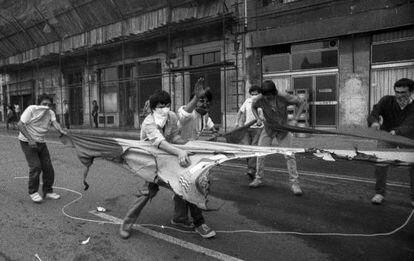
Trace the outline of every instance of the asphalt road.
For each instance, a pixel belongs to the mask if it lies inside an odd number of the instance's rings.
[[[301,184],[305,195],[296,198],[290,191],[283,158],[277,155],[269,158],[267,162],[269,167],[266,173],[266,186],[256,189],[248,189],[248,179],[244,174],[244,161],[236,161],[214,168],[211,177],[211,204],[222,206],[219,210],[205,213],[207,223],[217,231],[217,238],[205,240],[195,233],[172,230],[169,224],[173,211],[172,192],[162,189],[142,213],[139,223],[144,225],[136,229],[129,240],[119,239],[117,222],[123,217],[129,205],[133,202],[135,192],[143,182],[124,168],[106,161],[97,160],[91,169],[88,179],[90,186],[89,191],[83,191],[81,167],[73,149],[62,146],[54,139],[48,144],[56,174],[55,191],[63,196],[60,200],[47,200],[41,204],[32,204],[27,193],[27,165],[16,138],[16,132],[0,132],[0,260],[211,260],[414,260],[414,223],[409,199],[408,170],[395,168],[389,176],[387,202],[381,206],[370,205],[370,199],[373,194],[373,166],[355,162],[325,162],[298,158]],[[95,211],[98,205],[108,210],[100,217]],[[81,243],[89,238],[88,243]]]

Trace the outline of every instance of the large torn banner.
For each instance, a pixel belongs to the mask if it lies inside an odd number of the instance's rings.
[[[291,154],[296,153],[309,155],[326,160],[332,160],[336,158],[356,159],[395,164],[408,165],[414,164],[414,150],[361,151],[343,150],[309,150],[301,148],[263,147],[204,141],[191,141],[183,145],[174,145],[190,153],[191,166],[184,168],[178,164],[177,157],[155,147],[148,142],[127,138],[116,138],[113,131],[109,138],[104,135],[94,135],[76,134],[72,132],[66,137],[76,149],[79,158],[83,164],[89,168],[95,158],[101,158],[122,164],[143,179],[149,182],[153,182],[158,179],[167,184],[176,193],[186,200],[204,209],[208,209],[207,204],[207,198],[209,191],[209,170],[215,166],[229,160],[240,158],[263,156],[271,154]],[[129,135],[119,134],[120,137]]]

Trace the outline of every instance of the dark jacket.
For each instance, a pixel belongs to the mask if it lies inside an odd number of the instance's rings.
[[[396,100],[395,96],[388,95],[381,98],[379,102],[373,106],[373,110],[368,117],[368,124],[370,127],[373,122],[379,122],[379,116],[383,116],[383,122],[381,126],[381,130],[388,131],[395,130],[395,133],[398,135],[404,136],[408,138],[414,139],[414,101],[409,104],[402,110]]]

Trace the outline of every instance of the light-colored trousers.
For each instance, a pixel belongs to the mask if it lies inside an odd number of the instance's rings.
[[[264,128],[260,135],[258,143],[259,146],[271,146],[274,139],[276,143],[276,146],[281,147],[291,147],[293,139],[293,133],[288,133],[284,139],[280,140],[276,137],[270,137]],[[289,181],[293,184],[299,184],[297,167],[295,155],[293,154],[291,155],[285,155],[286,163],[289,176]],[[264,179],[265,158],[267,157],[263,157],[257,157],[257,164],[256,179]]]

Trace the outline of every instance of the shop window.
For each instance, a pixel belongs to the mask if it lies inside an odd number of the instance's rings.
[[[276,55],[271,55],[263,56],[262,62],[263,70],[264,73],[282,71],[289,71],[290,69],[290,55],[288,54],[274,54]]]
[[[154,75],[161,74],[161,64],[159,60],[158,59],[156,60],[152,60],[141,62],[138,65],[138,74],[140,77],[143,76]]]
[[[372,47],[372,63],[392,62],[410,60],[414,60],[414,38],[409,40],[399,41],[374,44]]]
[[[118,104],[118,72],[117,67],[109,67],[100,70],[100,106],[103,112],[108,113],[113,112],[117,112]]]
[[[137,63],[137,71],[138,79],[137,83],[138,89],[138,96],[139,118],[139,122],[143,121],[146,115],[145,107],[145,103],[148,99],[150,95],[151,95],[156,91],[162,89],[162,81],[161,76],[162,70],[161,63],[159,59],[144,61]]]
[[[337,50],[331,50],[329,51],[306,52],[292,55],[292,70],[299,70],[310,69],[323,68],[338,67],[338,57]]]
[[[262,68],[264,73],[281,72],[302,70],[317,69],[334,68],[338,66],[338,59],[337,40],[327,40],[325,41],[313,42],[301,44],[289,44],[267,47],[262,49]]]
[[[221,58],[220,57],[220,51],[215,51],[213,52],[209,52],[200,54],[190,55],[190,65],[192,66],[196,66],[206,64],[208,64],[220,62]]]

